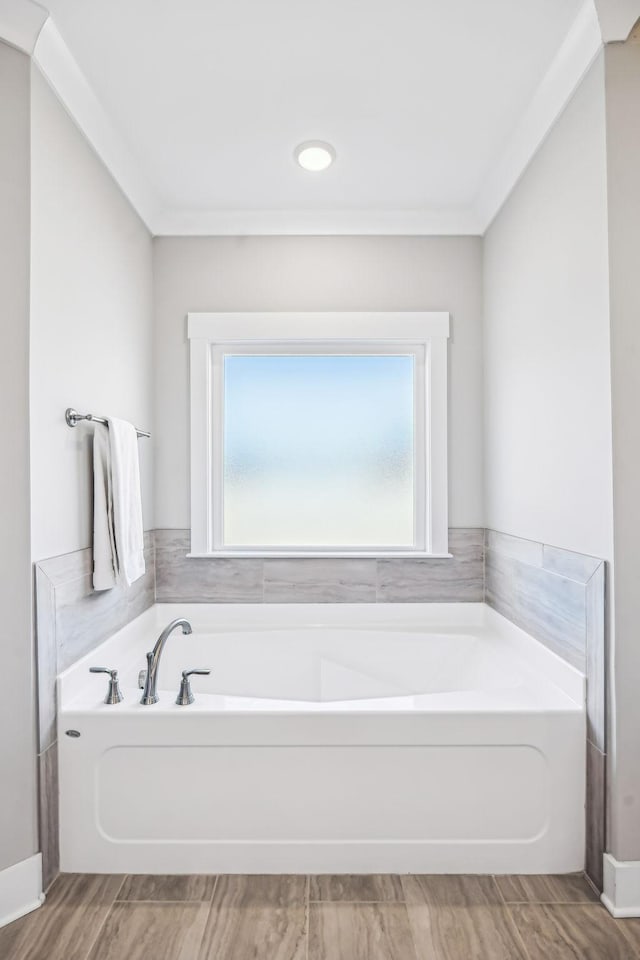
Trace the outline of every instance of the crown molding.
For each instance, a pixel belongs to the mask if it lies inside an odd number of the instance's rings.
[[[486,231],[568,103],[602,47],[603,40],[625,39],[640,15],[640,0],[585,0],[578,15],[501,154],[495,160],[473,204],[466,208],[439,208],[416,210],[305,210],[301,211],[255,210],[196,210],[164,208],[139,162],[103,108],[45,8],[33,0],[0,0],[0,37],[31,55],[33,60],[153,235],[374,235],[481,235]]]
[[[32,56],[35,63],[146,225],[153,234],[158,200],[148,180],[123,139],[110,120],[50,17],[40,31]]]
[[[244,211],[230,210],[188,211],[176,209],[160,211],[156,223],[156,234],[167,236],[200,236],[205,235],[228,236],[261,235],[477,235],[481,232],[474,211],[465,209],[383,210],[304,210],[294,211],[264,210]]]
[[[593,0],[586,0],[566,37],[518,123],[501,155],[497,158],[475,201],[475,211],[482,233],[486,231],[569,102],[602,48],[602,38]]]
[[[30,0],[0,0],[0,39],[32,56],[38,37],[43,26],[49,17],[48,11],[39,4]]]
[[[615,42],[624,42],[629,36],[633,28],[640,18],[640,0],[594,0],[602,37],[604,43]]]

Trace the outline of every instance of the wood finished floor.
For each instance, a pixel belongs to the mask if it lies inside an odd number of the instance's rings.
[[[0,960],[264,960],[640,960],[640,920],[613,921],[583,877],[397,876],[130,876],[62,875],[53,884],[43,908],[0,929]]]

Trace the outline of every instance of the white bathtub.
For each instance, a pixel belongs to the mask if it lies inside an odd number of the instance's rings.
[[[59,719],[61,867],[63,871],[154,873],[243,872],[567,872],[582,869],[584,857],[585,724],[584,676],[483,604],[325,605],[179,605],[157,604],[59,677]],[[141,707],[137,676],[162,627],[179,615],[192,621],[193,636],[170,635],[159,673],[160,703]],[[125,701],[112,707],[102,703],[107,677],[87,673],[90,665],[118,667]],[[196,703],[183,708],[174,704],[182,668],[210,667],[210,677],[192,677]]]

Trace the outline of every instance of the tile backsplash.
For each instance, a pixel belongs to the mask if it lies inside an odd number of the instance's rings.
[[[409,558],[383,559],[377,560],[377,600],[381,602],[481,602],[484,597],[484,530],[480,528],[456,528],[449,530],[449,547],[454,559],[415,559]]]
[[[449,544],[453,559],[283,558],[219,558],[188,558],[189,530],[156,530],[156,598],[158,602],[238,602],[253,603],[340,602],[363,603],[390,602],[482,602],[484,589],[484,530],[480,528],[457,528],[449,530]]]
[[[603,561],[534,542],[487,530],[486,535],[486,601],[503,615],[534,636],[555,652],[581,670],[585,670],[587,653],[587,594],[597,584],[604,571]],[[595,613],[603,617],[603,610]]]
[[[607,567],[603,560],[487,529],[485,539],[485,598],[487,603],[564,659],[587,674],[587,722],[586,871],[598,888],[602,890],[602,855],[605,849],[606,685],[605,577]]]
[[[41,751],[51,745],[55,736],[55,677],[77,659],[95,648],[112,634],[139,615],[155,602],[155,556],[153,531],[145,533],[145,575],[128,589],[118,586],[108,591],[94,592],[92,585],[92,551],[87,549],[45,560],[35,564],[37,636],[39,677],[39,742]]]

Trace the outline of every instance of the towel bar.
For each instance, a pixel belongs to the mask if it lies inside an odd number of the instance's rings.
[[[101,423],[101,424],[108,425],[107,419],[102,417],[96,416],[92,414],[79,414],[74,408],[67,408],[65,415],[65,419],[68,426],[75,427],[79,422],[84,420]],[[150,438],[151,434],[148,432],[136,428],[136,432],[138,437]]]

